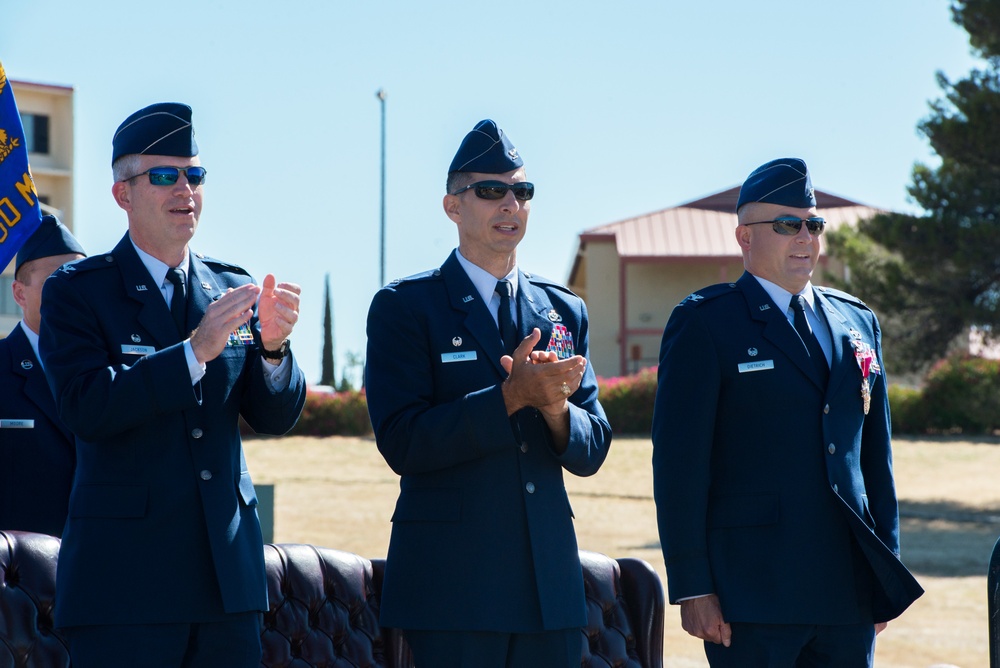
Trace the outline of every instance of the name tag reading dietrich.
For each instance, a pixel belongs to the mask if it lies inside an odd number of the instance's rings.
[[[121,349],[123,354],[129,354],[142,356],[156,352],[155,346],[143,346],[131,344],[122,344]]]
[[[474,351],[469,351],[446,353],[441,354],[442,363],[472,361],[477,359],[477,352],[473,350]]]
[[[0,419],[0,428],[5,428],[28,429],[34,428],[34,419]]]
[[[764,360],[760,361],[757,361],[738,364],[738,369],[739,373],[745,373],[757,371],[774,369],[774,364],[773,360]]]

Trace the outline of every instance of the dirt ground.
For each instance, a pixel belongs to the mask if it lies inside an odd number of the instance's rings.
[[[1000,532],[1000,440],[897,439],[893,448],[901,515],[903,560],[917,576],[927,593],[899,619],[892,622],[877,641],[876,664],[880,668],[981,668],[988,665],[986,572],[992,548]],[[275,485],[275,542],[313,543],[373,557],[385,556],[391,516],[398,489],[398,479],[380,457],[372,439],[291,437],[279,439],[253,439],[246,442],[247,460],[256,483]],[[658,543],[651,489],[650,444],[647,439],[616,439],[602,471],[590,478],[567,477],[580,546],[615,557],[630,556],[647,560],[666,582]],[[669,668],[702,668],[707,666],[701,643],[681,631],[677,607],[668,605],[665,634],[665,665]]]

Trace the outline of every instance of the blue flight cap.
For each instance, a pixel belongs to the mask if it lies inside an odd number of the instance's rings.
[[[155,103],[140,110],[127,117],[118,128],[113,138],[112,164],[122,156],[132,154],[147,154],[184,157],[192,157],[198,154],[198,149],[191,120],[192,110],[190,106],[178,103]]]
[[[807,166],[804,161],[798,158],[779,158],[766,163],[753,171],[747,178],[741,187],[736,208],[737,212],[744,204],[756,202],[770,203],[797,208],[811,208],[816,206],[816,200]]]
[[[86,256],[86,252],[67,227],[60,222],[54,215],[44,215],[40,225],[28,238],[21,247],[16,255],[15,276],[24,263],[47,257],[77,253]]]
[[[516,149],[506,135],[499,129],[494,121],[486,119],[479,122],[464,138],[449,168],[448,172],[475,172],[489,174],[501,174],[515,170],[523,166],[523,162]]]

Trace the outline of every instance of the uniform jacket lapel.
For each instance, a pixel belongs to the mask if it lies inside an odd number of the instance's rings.
[[[73,442],[73,437],[58,418],[56,405],[42,368],[26,336],[20,326],[16,326],[6,338],[11,356],[12,373],[24,379],[23,391],[24,396],[34,404],[63,434],[68,441]]]
[[[523,340],[536,326],[541,331],[541,338],[535,349],[544,350],[548,343],[552,329],[552,323],[548,317],[548,313],[554,309],[547,294],[531,282],[532,274],[520,272],[519,277],[517,306],[518,304],[518,327],[519,337]]]
[[[191,253],[189,268],[190,272],[187,308],[187,321],[189,328],[193,330],[201,320],[210,304],[224,292],[217,283],[216,275],[205,266],[201,256]]]
[[[182,340],[158,285],[156,285],[135,250],[127,233],[113,251],[112,255],[120,267],[125,293],[141,307],[137,317],[138,322],[153,338],[160,348],[175,344]]]
[[[830,392],[836,391],[841,383],[848,377],[851,371],[857,367],[852,346],[851,326],[845,314],[837,308],[836,302],[827,298],[820,290],[813,290],[817,303],[825,317],[830,330],[833,347],[833,354],[830,379]]]
[[[767,293],[756,279],[747,272],[739,280],[737,284],[746,297],[751,319],[760,323],[763,327],[763,337],[772,343],[787,356],[789,360],[807,376],[810,380],[824,391],[818,371],[810,360],[808,353],[785,314],[774,304]]]
[[[440,269],[443,277],[451,307],[461,317],[466,328],[475,339],[500,374],[507,376],[500,363],[501,357],[505,354],[497,325],[489,311],[488,305],[483,303],[481,297],[453,252]]]

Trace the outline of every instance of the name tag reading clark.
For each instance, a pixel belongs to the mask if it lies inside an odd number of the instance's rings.
[[[144,346],[129,344],[122,344],[121,349],[123,354],[139,355],[141,356],[154,353],[157,350],[152,346]]]
[[[0,428],[30,429],[34,428],[34,419],[0,419]]]
[[[760,361],[750,362],[739,364],[738,368],[739,373],[745,373],[757,371],[774,369],[774,364],[773,360],[764,360]]]
[[[443,363],[469,361],[473,361],[477,359],[477,351],[464,351],[462,352],[442,353],[441,358]]]

